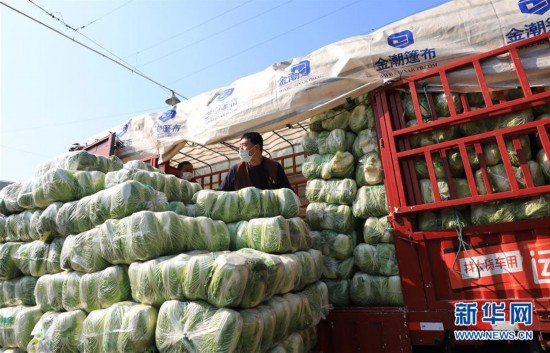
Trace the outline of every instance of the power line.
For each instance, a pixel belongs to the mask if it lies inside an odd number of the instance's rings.
[[[126,113],[120,114],[115,114],[107,116],[98,117],[83,119],[74,120],[66,122],[57,123],[51,124],[47,124],[39,126],[34,126],[29,128],[25,128],[5,131],[1,131],[0,134],[4,134],[4,133],[8,134],[12,133],[19,132],[34,130],[48,128],[75,124],[88,122],[90,121],[94,121],[108,119],[130,115],[139,114],[144,114],[148,112],[153,112],[158,111],[164,108],[166,106],[162,106],[164,107],[151,108],[143,110]]]
[[[38,153],[25,150],[10,146],[5,145],[1,144],[0,147],[14,150],[20,152],[21,152],[38,156],[43,157],[51,157],[46,155]]]
[[[97,46],[113,56],[131,68],[136,72],[144,75],[142,72],[121,58],[111,51],[89,37],[80,32],[79,29],[76,29],[65,22],[61,13],[59,11],[60,18],[49,12],[43,8],[32,1],[33,0],[28,0],[28,1],[54,19],[60,22],[67,28],[79,34]],[[131,0],[128,2],[133,1]]]
[[[221,17],[253,1],[249,0],[245,2],[222,13],[207,20],[189,28],[155,44],[152,45],[127,56],[124,57],[127,58],[131,56],[136,55],[153,48],[165,43],[168,41],[180,36],[191,31],[192,30],[197,28]]]
[[[169,82],[169,84],[173,84],[196,74],[219,64],[242,54],[264,44],[273,40],[281,37],[291,32],[306,26],[321,19],[325,18],[333,14],[351,6],[361,2],[361,0],[358,0],[343,6],[331,12],[316,18],[305,23],[280,34],[263,41],[245,49],[232,55],[204,67],[198,70],[192,72],[188,74],[173,81]]]
[[[185,99],[189,99],[172,89],[156,81],[135,69],[108,56],[102,53],[95,49],[90,47],[83,43],[70,37],[59,31],[36,19],[8,5],[2,1],[0,1],[0,4],[25,17],[35,22],[68,39],[97,54],[132,72],[165,89],[170,92],[172,92]]]
[[[290,0],[267,10],[259,14],[253,16],[244,20],[213,34],[201,39],[179,48],[167,54],[147,62],[138,67],[143,67],[177,53],[189,47],[202,42],[206,40],[216,36],[226,31],[234,28],[251,20],[261,16],[276,9],[288,4],[289,3],[295,0]]]
[[[107,13],[92,21],[87,24],[77,28],[77,32],[78,31],[102,19],[124,7],[133,1],[135,0],[128,0],[128,1],[116,8]]]

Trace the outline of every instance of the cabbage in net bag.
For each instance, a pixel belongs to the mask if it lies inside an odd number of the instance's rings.
[[[351,204],[355,198],[357,190],[357,186],[355,180],[349,178],[341,180],[336,179],[332,180],[327,180],[317,179],[309,180],[306,185],[306,197],[309,202],[324,202],[334,204]]]
[[[378,217],[388,215],[388,210],[385,186],[383,185],[379,185],[375,186],[364,186],[359,189],[355,200],[353,204],[353,215],[358,218]]]

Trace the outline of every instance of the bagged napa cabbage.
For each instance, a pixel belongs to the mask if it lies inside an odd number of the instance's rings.
[[[0,190],[0,214],[8,215],[19,212],[23,211],[23,209],[17,202],[18,196],[23,184],[19,182],[20,183],[14,183],[6,186]]]
[[[105,186],[108,188],[130,180],[134,180],[150,186],[155,190],[164,193],[168,201],[179,201],[187,204],[191,202],[194,194],[202,189],[199,184],[183,180],[173,175],[168,175],[155,170],[155,172],[139,169],[133,169],[125,168],[118,171],[108,173],[105,178]]]
[[[348,306],[351,304],[350,293],[351,281],[348,279],[344,279],[342,280],[323,280],[327,287],[328,288],[329,302],[336,307]]]
[[[347,178],[342,180],[334,179],[336,180],[329,180],[315,179],[307,181],[306,188],[306,197],[309,202],[324,202],[334,204],[352,204],[355,198],[357,190],[357,186],[355,180]]]
[[[347,259],[352,255],[356,242],[356,234],[354,230],[351,234],[345,234],[330,230],[324,230],[320,231],[311,231],[312,244],[312,248],[320,251],[323,255],[332,257],[341,260]]]
[[[82,346],[81,337],[83,323],[86,318],[86,314],[80,310],[68,312],[47,312],[42,316],[32,331],[33,337],[27,346],[28,353],[55,352],[77,353],[81,351]]]
[[[447,97],[445,93],[438,93],[433,96],[435,107],[436,113],[439,118],[444,117],[450,117],[451,115]],[[462,103],[460,97],[457,93],[452,93],[450,99],[451,103],[454,108],[456,114],[459,114],[463,112],[463,108]]]
[[[352,132],[358,133],[363,130],[370,129],[374,129],[375,127],[374,113],[370,104],[368,105],[361,104],[355,107],[351,114],[349,122],[349,127]]]
[[[372,185],[377,185],[383,183],[384,179],[384,173],[382,167],[382,163],[379,155],[375,152],[371,152],[366,154],[359,159],[356,168],[355,175],[355,179],[359,187],[363,186]]]
[[[447,153],[447,160],[453,177],[463,177],[465,174],[465,165],[461,156],[460,152],[457,150],[452,150]],[[467,146],[466,150],[471,169],[476,169],[476,170],[480,168],[480,164],[478,156],[475,152],[474,146]]]
[[[322,129],[330,131],[337,129],[347,130],[349,125],[349,119],[351,115],[349,111],[345,110],[340,110],[338,111],[334,110],[330,110],[325,112],[324,116],[321,121]]]
[[[342,178],[347,178],[352,176],[355,168],[353,155],[348,152],[338,152],[333,155],[329,154],[323,155],[316,154],[308,156],[302,167],[302,173],[308,180],[319,178],[325,179]]]
[[[488,143],[483,146],[484,155],[486,160],[487,165],[492,166],[502,162],[502,158],[497,143]],[[526,160],[530,160],[532,156],[529,136],[521,136],[519,139],[521,147],[521,151]],[[506,150],[511,162],[515,166],[519,166],[520,164],[519,158],[516,152],[514,145],[512,141],[506,141]]]
[[[120,169],[124,166],[122,162],[117,156],[112,156],[106,157],[92,154],[86,151],[77,151],[73,152],[70,152],[57,157],[44,163],[40,166],[34,176],[40,176],[45,174],[49,169],[59,168],[71,171],[99,171],[103,173],[107,173],[111,171],[115,171]]]
[[[451,191],[448,184],[446,180],[438,180],[437,182],[439,194],[441,200],[457,199],[469,197],[471,196],[471,192],[468,183],[466,179],[452,178],[455,196],[451,195]],[[426,179],[419,180],[421,194],[422,194],[423,203],[431,203],[435,202],[435,198],[432,186],[431,180]]]
[[[125,163],[124,162],[123,168],[126,169],[132,169],[143,170],[145,171],[159,173],[164,174],[164,172],[148,163],[138,160],[132,160]]]
[[[105,269],[109,264],[129,264],[136,261],[143,261],[165,255],[174,254],[194,250],[207,250],[211,251],[228,250],[230,243],[230,236],[226,225],[222,222],[203,217],[191,217],[181,216],[169,211],[161,212],[142,211],[120,220],[109,220],[102,225],[91,230],[67,238],[61,254],[61,263],[63,268],[84,272],[93,272]]]
[[[487,170],[492,192],[503,192],[512,190],[505,168],[503,164],[498,164],[493,166],[487,167]],[[535,186],[539,186],[544,185],[544,177],[543,170],[537,162],[533,161],[527,161],[532,180]],[[475,177],[478,193],[484,196],[487,192],[483,176],[482,171],[480,170],[475,173]],[[520,167],[512,167],[517,183],[520,188],[526,188],[526,180]]]
[[[63,287],[65,282],[72,272],[62,272],[55,274],[41,276],[38,280],[35,287],[35,296],[37,305],[45,312],[50,311],[63,311]]]
[[[31,332],[42,316],[42,311],[37,307],[15,306],[16,307],[11,307],[0,309],[0,321],[1,325],[0,336],[0,346],[6,348],[17,348],[25,351],[32,337]]]
[[[215,353],[234,352],[239,342],[243,326],[243,320],[237,311],[224,308],[219,309],[201,301],[185,302],[172,300],[164,302],[159,311],[155,335],[156,347],[162,352],[190,352]]]
[[[359,189],[355,200],[353,204],[353,215],[358,218],[379,217],[388,215],[388,209],[385,186],[383,185],[378,185],[374,186],[364,186]]]
[[[455,229],[459,223],[463,228],[471,225],[468,209],[459,210],[457,209],[450,208],[448,209],[444,209],[438,212],[434,211],[424,211],[419,213],[418,218],[418,229],[421,231],[432,231],[448,229]],[[456,221],[458,216],[458,222]]]
[[[315,154],[319,154],[317,139],[321,133],[313,131],[308,131],[304,136],[302,140],[301,144],[306,154],[310,155]]]
[[[534,118],[532,109],[528,109],[520,112],[514,112],[507,114],[502,115],[497,117],[492,120],[491,130],[495,130],[520,125],[529,122],[533,121]]]
[[[86,318],[82,325],[82,351],[87,352],[104,352],[108,353],[125,352],[134,352],[138,353],[155,352],[154,339],[158,314],[156,309],[150,306],[126,301],[115,304],[109,308],[91,312]]]
[[[382,217],[371,217],[367,218],[364,224],[363,231],[363,239],[365,243],[374,245],[380,243],[393,243],[394,239],[394,232],[392,226],[388,220],[386,215]]]
[[[40,215],[37,222],[36,226],[36,230],[38,234],[39,238],[37,239],[44,241],[48,241],[55,237],[60,236],[58,228],[56,221],[58,211],[64,204],[60,202],[55,202],[48,206]]]
[[[467,123],[459,125],[460,133],[464,136],[470,136],[487,132],[489,131],[489,127],[487,127],[491,125],[491,117],[486,117],[481,119]],[[474,111],[480,109],[479,107],[469,106],[470,111]]]
[[[30,275],[35,277],[39,277],[46,274],[46,267],[49,245],[48,244],[38,240],[30,243],[25,243],[20,246],[14,255],[14,261],[21,272],[25,275]]]
[[[405,115],[405,119],[408,121],[413,121],[417,119],[415,111],[415,107],[413,101],[412,96],[410,93],[403,95],[401,103],[402,103],[403,110]],[[418,96],[418,100],[419,106],[421,112],[422,118],[427,118],[432,116],[430,106],[428,102],[428,97],[425,93],[417,92]]]
[[[309,204],[306,210],[306,220],[312,230],[333,230],[338,232],[349,233],[352,231],[355,226],[355,219],[350,206],[344,205],[335,205],[324,203],[316,203],[314,202]]]
[[[130,215],[136,212],[144,210],[159,211],[165,211],[168,207],[165,195],[159,192],[154,190],[149,186],[140,183],[136,181],[128,181],[79,200],[64,204],[58,211],[56,220],[60,234],[67,235],[81,233],[103,223],[109,219],[119,219]]]
[[[352,151],[353,155],[357,160],[363,156],[368,153],[379,153],[379,148],[377,135],[375,129],[367,129],[359,132],[353,144]]]
[[[22,274],[18,267],[14,258],[15,254],[19,248],[24,243],[12,242],[7,242],[9,243],[0,244],[0,280],[7,280],[15,278],[21,276]]]
[[[13,214],[5,218],[5,241],[14,242],[20,241],[27,242],[35,240],[39,238],[38,230],[38,225],[42,210],[26,210],[20,213]]]
[[[431,145],[435,143],[435,136],[433,130],[428,132],[420,133],[414,133],[409,137],[409,142],[412,148],[417,148],[419,147]],[[418,126],[417,120],[411,120],[406,123],[407,128],[411,127]],[[428,120],[424,119],[424,122],[429,122]]]
[[[424,179],[429,179],[429,173],[426,161],[425,159],[416,159],[414,165],[415,163],[415,170],[417,177]],[[443,159],[439,156],[435,156],[432,158],[432,162],[436,178],[445,178],[446,173],[445,172],[445,167]]]
[[[0,307],[8,307],[20,305],[31,306],[37,305],[34,294],[37,278],[29,276],[24,276],[9,280],[0,280]]]
[[[281,253],[294,252],[300,250],[307,250],[311,244],[308,225],[300,218],[296,217],[290,219],[286,219],[281,216],[276,217],[251,219],[250,221],[242,221],[238,224],[231,227],[230,238],[231,236],[230,250],[236,250],[246,248],[250,248],[268,253]]]
[[[58,201],[65,202],[76,200],[95,193],[104,189],[105,174],[97,171],[71,171],[55,168],[50,170],[40,177],[36,177],[24,182],[18,195],[17,201],[20,206],[25,209],[45,208],[51,204]]]
[[[347,152],[351,151],[354,142],[356,137],[354,133],[340,129],[336,129],[331,131],[325,131],[321,132],[316,135],[315,139],[317,146],[316,153],[323,154],[334,154],[338,152]]]
[[[544,196],[515,200],[499,201],[473,205],[471,207],[471,220],[473,225],[479,225],[497,223],[503,223],[529,219],[541,218],[549,216],[548,206],[548,199]]]
[[[82,272],[93,272],[102,270],[108,267],[109,263],[101,256],[100,239],[103,235],[100,227],[95,228],[90,230],[76,235],[71,235],[66,238],[61,251],[60,258],[60,265],[63,270],[72,270]]]
[[[354,276],[351,282],[350,295],[352,301],[355,305],[374,306],[398,306],[403,305],[403,295],[401,287],[400,277],[398,275],[389,277],[385,276],[370,275],[365,273],[357,272]]]
[[[342,260],[337,259],[329,256],[323,256],[323,273],[322,277],[326,279],[350,279],[355,272],[355,267],[354,258],[352,257]]]
[[[186,300],[189,296],[194,299],[211,300],[211,304],[219,306],[238,306],[242,300],[245,291],[248,285],[247,281],[250,273],[246,258],[238,253],[219,252],[215,253],[193,252],[187,254],[182,254],[175,257],[166,257],[153,260],[143,263],[133,263],[130,267],[129,273],[133,297],[140,302],[160,306],[164,301],[172,299]]]
[[[116,303],[131,299],[130,283],[128,275],[128,268],[125,266],[111,266],[104,270],[92,273],[85,273],[71,272],[63,284],[62,297],[62,305],[65,310],[69,311],[81,309],[88,312],[109,307]]]
[[[194,197],[195,211],[195,216],[203,216],[230,223],[264,217],[274,217],[280,215],[286,218],[298,217],[300,202],[298,197],[292,190],[285,188],[273,190],[261,190],[254,187],[248,187],[235,191],[221,191],[203,190],[196,193]]]
[[[392,244],[386,244],[382,243],[377,245],[363,244],[359,244],[354,250],[354,255],[355,263],[362,272],[373,275],[378,275],[391,276],[399,274],[395,250],[395,246]]]
[[[546,184],[550,183],[550,164],[549,164],[547,156],[543,148],[537,153],[536,160],[540,167],[544,177]]]

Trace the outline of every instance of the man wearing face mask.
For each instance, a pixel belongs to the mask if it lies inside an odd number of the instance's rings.
[[[180,173],[180,175],[181,179],[189,181],[195,181],[193,180],[194,174],[194,168],[193,166],[190,162],[186,161],[182,161],[184,162],[179,163],[177,167],[177,168]]]
[[[248,132],[241,136],[239,155],[242,161],[231,167],[218,190],[225,191],[233,191],[252,186],[261,189],[268,189],[291,188],[289,181],[281,165],[277,162],[266,157],[262,156],[263,148],[263,138],[258,132]]]

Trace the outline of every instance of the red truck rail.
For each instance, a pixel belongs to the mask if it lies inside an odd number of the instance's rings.
[[[493,201],[520,200],[549,194],[550,185],[536,185],[527,161],[527,147],[522,145],[521,138],[527,135],[534,137],[530,145],[542,148],[550,157],[550,145],[547,131],[550,127],[550,119],[529,121],[514,126],[502,127],[461,137],[442,134],[447,138],[429,143],[412,143],[421,136],[440,136],[440,132],[470,124],[484,124],[504,115],[550,105],[550,91],[537,87],[523,68],[523,53],[533,50],[548,56],[550,52],[550,33],[536,37],[475,56],[390,84],[371,93],[385,178],[386,196],[392,222],[404,300],[403,307],[335,308],[319,328],[319,350],[323,352],[412,352],[414,346],[445,345],[449,352],[454,344],[479,344],[479,341],[455,341],[451,331],[468,329],[493,330],[492,324],[483,321],[482,305],[488,302],[504,303],[506,322],[502,329],[532,330],[543,346],[547,341],[550,327],[550,212],[546,217],[509,222],[426,231],[420,230],[418,220],[424,212],[460,211],[473,205],[486,205]],[[509,190],[493,190],[483,147],[492,144],[500,154],[502,166],[509,181]],[[488,62],[508,62],[513,69],[500,84],[519,88],[515,97],[505,97],[503,91],[493,90],[498,84],[493,72],[487,70]],[[534,305],[532,325],[510,325],[510,303],[523,302]],[[455,308],[457,304],[477,303],[476,324],[468,326],[455,325]],[[477,83],[482,105],[474,108],[469,104],[468,93],[452,94],[462,88],[453,81],[466,78]],[[466,185],[459,194],[454,185],[454,178],[449,159],[458,156]],[[415,167],[419,160],[428,168],[423,183],[431,187],[433,199],[425,199]],[[436,93],[444,92],[448,110],[439,117],[434,98]],[[478,160],[477,184],[468,153],[473,151]],[[443,163],[444,176],[432,165],[436,158]],[[449,192],[439,193],[439,183],[443,181],[448,185]],[[533,352],[542,347],[533,341],[530,347]],[[521,183],[515,178],[518,173],[522,176]],[[530,159],[535,159],[536,149]]]
[[[386,195],[395,232],[395,245],[402,283],[410,340],[413,345],[437,344],[452,338],[450,331],[464,329],[491,329],[491,325],[482,321],[481,304],[490,301],[504,303],[506,318],[510,317],[510,303],[519,301],[532,303],[534,309],[532,326],[520,324],[514,327],[546,334],[550,332],[550,276],[546,278],[546,265],[550,264],[550,218],[546,217],[505,223],[469,226],[462,228],[432,231],[421,231],[417,223],[420,213],[447,209],[458,210],[492,201],[515,200],[549,194],[550,185],[535,185],[533,176],[527,163],[527,147],[522,145],[520,138],[527,135],[537,136],[541,147],[550,157],[550,145],[547,130],[550,126],[550,119],[535,120],[514,126],[496,128],[489,131],[468,136],[450,138],[421,146],[412,146],[411,139],[423,134],[435,134],[469,124],[484,124],[506,114],[517,113],[550,104],[550,91],[534,88],[523,68],[522,53],[533,46],[550,53],[550,33],[517,43],[473,57],[397,82],[372,93],[373,106],[377,120],[383,166],[386,171]],[[509,58],[515,77],[507,77],[508,81],[517,82],[519,94],[515,99],[491,92],[483,63],[498,58]],[[458,94],[459,100],[453,99],[453,72],[474,72],[481,93],[483,106],[472,110],[466,94]],[[509,190],[493,191],[488,167],[483,148],[492,143],[497,149],[509,183]],[[455,303],[477,302],[479,307],[477,325],[471,327],[455,326]],[[467,186],[458,196],[449,161],[451,152],[459,155]],[[448,107],[448,116],[437,116],[434,94],[426,88],[426,83],[439,81]],[[424,199],[415,166],[418,159],[426,164],[433,200]],[[413,123],[406,124],[404,102],[409,94],[414,108]],[[479,161],[477,184],[468,153],[473,150]],[[443,161],[444,177],[438,176],[433,164],[436,157]],[[439,184],[443,179],[450,189],[444,198],[439,191]],[[520,170],[523,178],[521,184],[516,179]],[[510,160],[517,157],[516,168]]]

